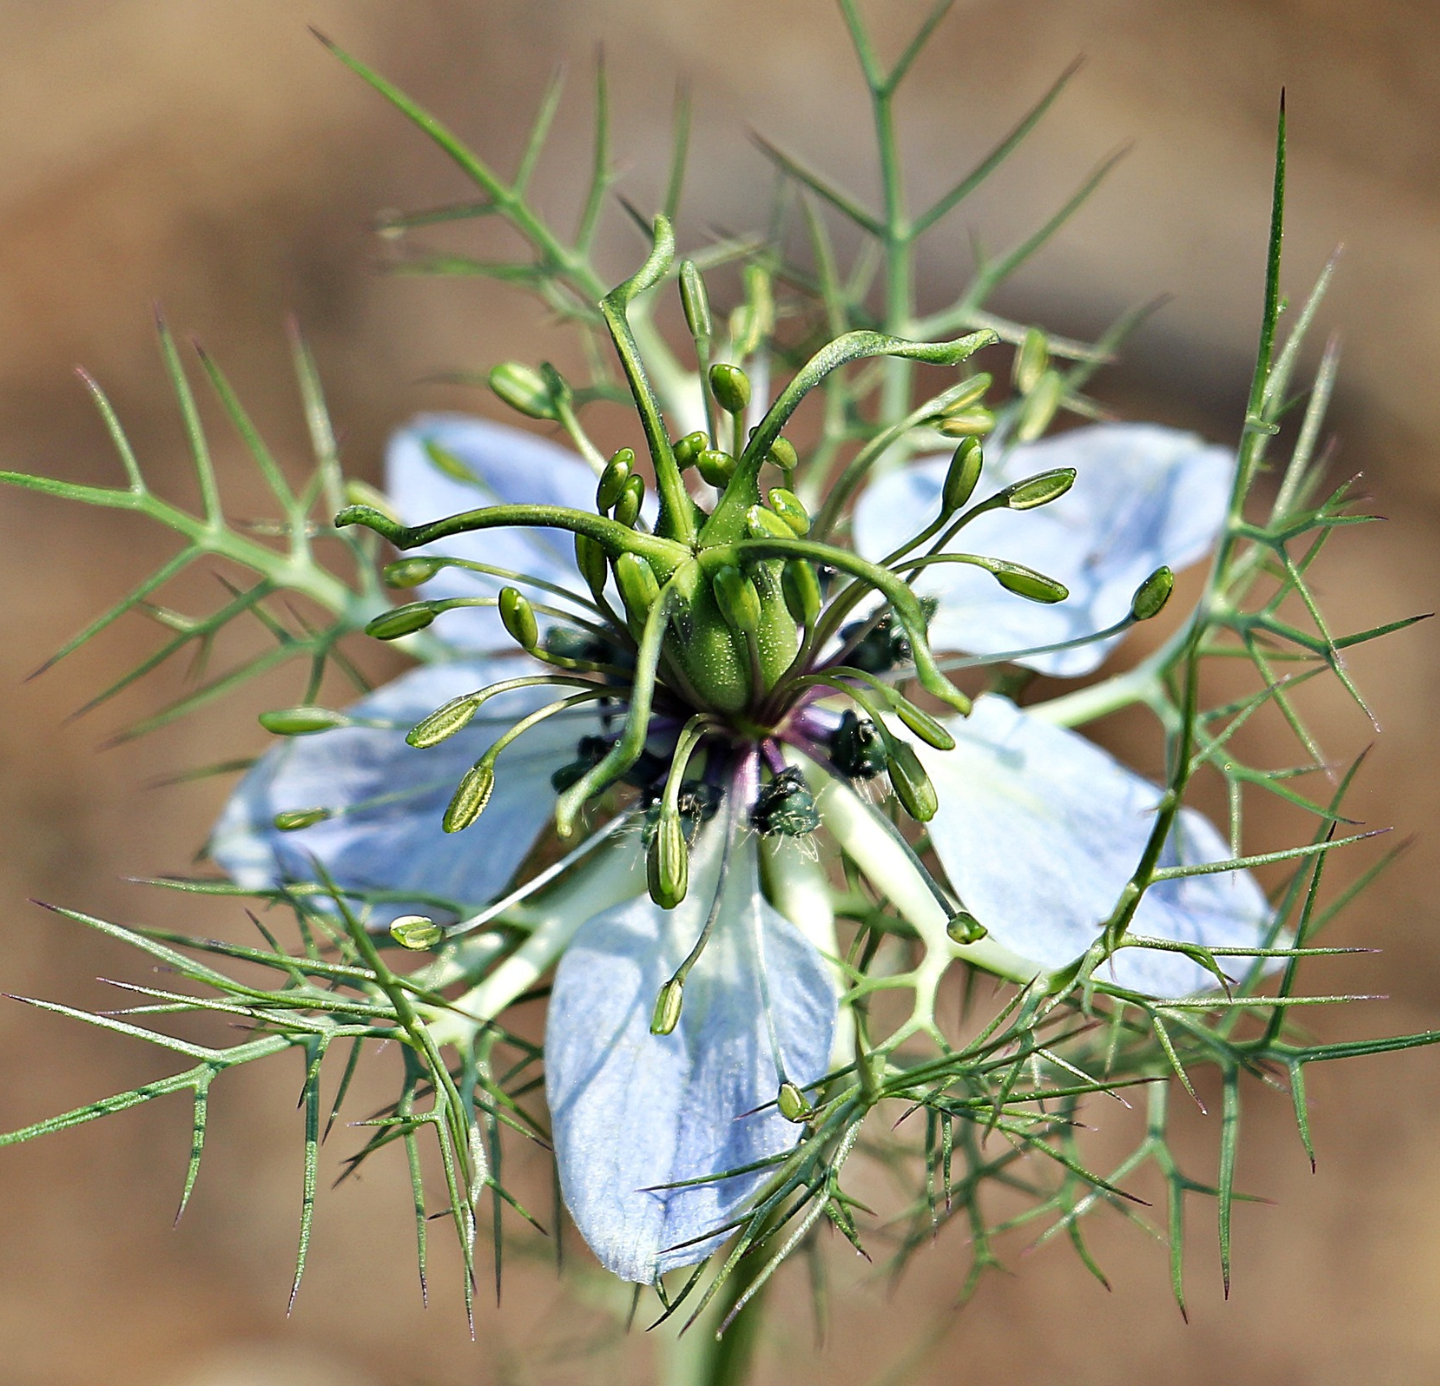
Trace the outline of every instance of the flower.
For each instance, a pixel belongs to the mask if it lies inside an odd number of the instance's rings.
[[[834,841],[926,943],[917,996],[956,957],[1022,981],[1067,967],[1092,946],[1144,851],[1159,791],[1084,737],[995,693],[978,698],[969,716],[932,717],[899,694],[896,681],[915,677],[958,710],[966,701],[946,683],[929,649],[959,649],[1066,676],[1094,669],[1131,618],[1132,593],[1154,571],[1200,558],[1225,518],[1231,459],[1188,435],[1149,425],[1099,425],[1010,450],[987,466],[973,511],[977,539],[1043,562],[1047,574],[988,557],[914,567],[915,591],[936,600],[928,632],[889,575],[917,562],[901,553],[949,492],[958,458],[926,457],[877,480],[855,508],[856,572],[886,601],[844,628],[817,615],[819,543],[803,544],[804,507],[787,491],[742,512],[728,550],[747,556],[694,574],[700,539],[665,568],[666,495],[649,528],[580,573],[569,540],[542,518],[594,513],[595,473],[566,449],[510,428],[453,415],[428,415],[401,431],[389,449],[387,487],[403,526],[371,510],[359,517],[407,548],[392,578],[417,587],[415,611],[437,620],[429,661],[353,705],[344,726],[278,744],[247,773],[212,834],[210,856],[242,885],[256,889],[314,880],[316,863],[381,926],[411,910],[471,927],[502,914],[529,931],[516,952],[476,984],[462,1010],[487,1020],[555,967],[545,1040],[546,1084],[562,1190],[576,1224],[604,1266],[637,1283],[704,1258],[754,1200],[775,1161],[793,1146],[826,1074],[853,1058],[825,869],[804,848],[813,833]],[[1163,878],[1142,894],[1131,935],[1211,947],[1264,944],[1271,911],[1249,875],[1235,870]],[[1096,975],[1110,985],[1153,996],[1185,995],[1214,985],[1214,975],[1184,952],[1137,946],[1117,951]],[[508,889],[558,808],[563,832],[617,765],[641,791],[552,866]],[[935,882],[864,788],[885,773],[907,813],[924,821],[947,884]],[[1224,863],[1232,853],[1201,815],[1181,810],[1163,864]],[[581,568],[630,488],[623,457],[601,474],[600,524],[574,520]],[[426,522],[497,505],[524,528],[460,526],[429,540]],[[735,461],[710,458],[701,473],[729,489]]]

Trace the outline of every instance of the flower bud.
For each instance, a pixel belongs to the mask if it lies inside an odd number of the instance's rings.
[[[760,598],[753,582],[736,567],[726,565],[715,572],[711,582],[716,602],[726,623],[734,630],[743,635],[753,635],[759,627],[762,612]]]
[[[1138,622],[1148,620],[1159,614],[1167,603],[1173,591],[1175,581],[1173,571],[1167,566],[1162,565],[1147,577],[1135,591],[1131,604],[1131,617]]]
[[[382,569],[382,578],[386,585],[393,589],[405,589],[412,588],[427,582],[446,566],[444,560],[429,557],[413,556],[391,562]]]
[[[644,498],[644,485],[643,478],[637,475],[630,475],[625,482],[614,508],[613,517],[617,522],[628,527],[633,527],[640,515]]]
[[[468,694],[454,698],[431,713],[414,726],[406,735],[406,742],[414,748],[424,749],[437,745],[463,729],[472,719],[480,704],[475,694]]]
[[[480,815],[488,803],[494,786],[493,763],[483,759],[469,769],[462,778],[442,818],[442,829],[448,833],[459,832],[472,824]]]
[[[983,465],[983,448],[978,438],[967,437],[955,450],[942,487],[942,511],[948,514],[959,510],[968,503],[979,481]]]
[[[781,577],[782,592],[787,609],[797,624],[808,629],[813,627],[821,608],[822,598],[814,568],[808,561],[801,559],[792,559],[785,564]]]
[[[673,909],[684,899],[688,889],[688,850],[680,814],[662,812],[650,842],[647,858],[647,879],[650,898],[663,909]]]
[[[683,1003],[683,981],[675,976],[665,983],[659,992],[653,1014],[650,1028],[652,1035],[667,1035],[673,1032],[677,1025],[680,1017]]]
[[[1063,378],[1054,370],[1046,370],[1040,377],[1034,388],[1025,398],[1019,412],[1015,435],[1016,442],[1025,443],[1038,439],[1050,425],[1063,399],[1065,386]]]
[[[752,538],[761,539],[768,538],[792,540],[796,537],[795,532],[788,523],[772,511],[758,505],[751,505],[746,512],[746,530]]]
[[[287,736],[307,735],[351,725],[351,719],[343,713],[334,710],[316,706],[299,706],[261,713],[258,720],[265,729],[273,734]]]
[[[995,427],[995,416],[991,410],[981,407],[977,407],[946,415],[938,425],[939,431],[946,436],[954,437],[985,436]]]
[[[488,377],[489,386],[500,400],[524,415],[537,419],[554,420],[556,415],[552,394],[541,374],[533,368],[518,362],[505,362],[492,367]]]
[[[803,536],[809,532],[811,525],[811,518],[806,508],[797,495],[788,489],[776,487],[770,490],[767,498],[769,506],[789,527],[796,536]]]
[[[1012,510],[1024,511],[1052,502],[1067,492],[1075,482],[1076,474],[1074,468],[1062,468],[1038,474],[1011,485],[1000,492],[997,501]]]
[[[679,268],[679,281],[682,306],[690,335],[698,340],[709,339],[713,334],[713,325],[708,297],[702,276],[693,260],[683,260]]]
[[[389,931],[396,943],[407,949],[419,951],[430,949],[443,940],[444,932],[431,918],[420,915],[404,915],[396,918],[391,924]]]
[[[506,586],[501,589],[497,604],[502,622],[506,630],[521,648],[532,653],[538,645],[538,626],[532,604],[516,587]]]
[[[329,819],[333,816],[333,810],[323,807],[314,807],[306,809],[285,811],[276,814],[272,821],[276,830],[283,832],[298,831]]]
[[[969,912],[962,909],[954,914],[948,923],[946,932],[953,941],[959,944],[971,944],[979,941],[987,936],[988,930]]]
[[[1017,389],[1023,394],[1031,393],[1050,364],[1050,357],[1048,340],[1044,332],[1032,326],[1026,333],[1014,358],[1012,378]]]
[[[776,1101],[780,1113],[787,1121],[798,1124],[808,1119],[813,1113],[813,1109],[800,1088],[791,1081],[787,1080],[780,1085]]]
[[[697,431],[686,435],[674,443],[672,449],[678,466],[682,469],[695,465],[699,454],[709,446],[709,437],[703,432]]]
[[[992,572],[1002,587],[1029,600],[1050,605],[1065,600],[1069,595],[1069,589],[1058,581],[1022,565],[998,562]]]
[[[621,448],[611,457],[599,479],[596,495],[596,508],[603,514],[616,505],[629,478],[635,459],[634,451],[629,448]]]
[[[614,566],[616,581],[627,612],[635,622],[642,623],[659,594],[659,585],[649,565],[643,558],[631,553],[622,553],[617,559]]]
[[[429,626],[434,621],[436,613],[430,603],[421,602],[396,607],[373,618],[366,625],[364,629],[366,634],[381,640],[393,640],[415,632]]]
[[[717,403],[725,412],[735,415],[743,413],[750,401],[751,389],[749,378],[741,368],[728,363],[716,363],[710,367],[708,375],[710,386]]]
[[[733,475],[738,461],[728,453],[717,449],[705,448],[695,455],[695,464],[703,479],[710,484],[722,489],[726,486]]]
[[[609,571],[605,550],[598,542],[583,534],[576,534],[574,541],[577,567],[594,595],[598,598],[603,594],[608,581]]]
[[[913,747],[908,742],[894,741],[888,748],[887,766],[894,792],[906,812],[917,821],[924,822],[932,819],[938,807],[936,792]]]

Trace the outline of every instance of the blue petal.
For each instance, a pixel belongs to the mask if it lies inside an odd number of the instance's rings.
[[[953,548],[1021,562],[1059,580],[1070,589],[1070,598],[1051,607],[1029,602],[1003,590],[988,573],[966,565],[936,565],[917,580],[916,589],[942,601],[930,630],[934,646],[986,655],[1063,642],[1111,626],[1126,616],[1135,587],[1162,563],[1178,570],[1202,558],[1214,543],[1225,516],[1235,465],[1232,453],[1185,432],[1148,424],[1106,424],[1077,429],[1037,444],[1018,446],[986,466],[980,499],[1024,477],[1055,468],[1074,467],[1078,476],[1070,492],[1045,507],[1023,512],[1000,510],[982,515],[958,535]],[[900,545],[937,513],[948,457],[925,459],[882,478],[863,495],[855,514],[855,545],[864,556],[877,559]],[[1051,675],[1078,676],[1097,668],[1119,637],[1017,662]]]
[[[944,753],[916,746],[937,790],[941,808],[928,826],[936,854],[966,907],[985,925],[994,941],[1050,972],[1073,961],[1092,944],[1139,861],[1160,791],[1080,735],[1027,715],[1001,697],[980,698],[970,718],[948,721],[958,746]],[[1209,945],[1246,947],[1265,943],[1271,915],[1264,895],[1248,872],[1232,871],[1162,881],[1145,892],[1130,929],[1134,934]],[[1156,996],[1179,996],[1215,987],[1214,976],[1181,954],[1137,947],[1121,950],[1110,965],[1119,985]],[[1228,860],[1232,853],[1210,823],[1195,811],[1184,810],[1161,865],[1194,864]],[[1250,960],[1235,957],[1231,971],[1242,976]]]
[[[240,782],[216,825],[208,847],[209,856],[238,883],[250,889],[267,889],[289,881],[314,881],[316,858],[342,887],[357,891],[416,891],[413,902],[398,902],[371,915],[377,924],[412,909],[435,915],[437,900],[473,907],[499,894],[554,810],[551,772],[574,760],[577,740],[600,729],[594,713],[562,714],[538,725],[500,755],[494,795],[477,823],[462,833],[444,834],[440,818],[461,776],[496,738],[524,713],[558,696],[553,688],[531,688],[497,696],[465,730],[434,747],[416,751],[403,738],[413,724],[451,698],[537,667],[528,661],[509,659],[438,664],[416,668],[350,707],[352,716],[395,722],[395,729],[344,728],[286,740],[269,750]],[[337,815],[299,831],[279,832],[273,825],[277,812],[327,808]]]
[[[413,526],[486,505],[520,503],[555,505],[594,511],[595,475],[572,451],[531,433],[459,414],[422,414],[392,437],[386,456],[386,488],[403,521]],[[571,537],[557,529],[505,528],[458,535],[410,553],[440,555],[481,562],[556,583],[586,597],[589,591],[576,571]],[[444,639],[462,648],[481,649],[508,642],[494,609],[472,608],[445,613],[434,628]],[[448,568],[418,590],[427,600],[494,595],[505,581]],[[450,477],[435,465],[424,446],[432,442],[474,473],[474,484]],[[549,600],[532,589],[526,594],[537,600]]]
[[[700,1261],[720,1244],[715,1230],[739,1216],[771,1172],[764,1170],[680,1188],[656,1187],[720,1174],[791,1149],[801,1132],[771,1107],[778,1090],[776,1044],[790,1080],[805,1085],[826,1073],[838,1003],[831,972],[814,946],[760,895],[754,839],[737,842],[723,883],[715,932],[687,980],[679,1025],[669,1036],[653,1036],[649,1028],[658,993],[698,938],[715,897],[723,832],[718,823],[703,832],[693,855],[690,893],[678,908],[667,913],[644,896],[597,915],[583,925],[558,966],[550,1002],[545,1045],[546,1083],[562,1190],[572,1218],[603,1266],[627,1280],[649,1284],[664,1271]]]

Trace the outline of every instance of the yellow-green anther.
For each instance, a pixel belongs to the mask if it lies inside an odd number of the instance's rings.
[[[777,437],[772,444],[766,460],[787,473],[792,472],[798,464],[798,454],[793,444],[783,437]]]
[[[952,750],[956,744],[954,738],[941,723],[906,699],[896,695],[893,703],[896,714],[904,725],[929,745],[941,751]]]
[[[448,833],[459,832],[472,824],[480,815],[488,803],[494,787],[493,764],[483,759],[468,770],[461,780],[442,818],[442,829]]]
[[[472,719],[481,703],[474,694],[466,694],[450,700],[417,723],[406,735],[406,743],[418,749],[425,749],[440,743],[463,729]]]
[[[436,614],[430,603],[410,603],[394,608],[371,619],[364,628],[366,634],[381,640],[393,640],[415,632],[429,626],[434,621]]]
[[[604,548],[596,541],[586,535],[576,534],[574,541],[577,567],[594,595],[598,598],[602,595],[607,584],[609,571],[607,558]]]
[[[506,586],[501,589],[497,603],[501,619],[506,630],[522,649],[531,652],[538,646],[538,627],[533,607],[527,598],[514,586]]]
[[[760,505],[751,505],[746,512],[746,528],[749,535],[756,539],[768,538],[786,540],[793,540],[797,537],[793,528],[783,519],[772,511]]]
[[[651,899],[663,909],[673,909],[684,899],[688,889],[688,850],[680,813],[662,811],[648,850],[647,863],[647,882]]]
[[[751,388],[748,376],[741,368],[729,363],[716,363],[710,367],[708,374],[709,382],[717,404],[726,412],[734,415],[743,413],[750,400]]]
[[[643,622],[659,594],[659,585],[651,568],[643,558],[630,553],[623,553],[615,560],[614,569],[616,582],[626,609],[632,620],[638,623]]]
[[[265,729],[273,734],[287,736],[308,735],[351,725],[351,719],[343,713],[330,709],[314,706],[298,706],[261,713],[258,720]]]
[[[968,503],[979,481],[983,466],[983,448],[978,438],[971,437],[963,440],[955,450],[943,484],[942,493],[942,511],[949,514],[959,510]]]
[[[375,510],[397,525],[403,523],[388,496],[374,487],[362,481],[347,477],[344,484],[343,493],[346,506],[364,506]]]
[[[787,1079],[780,1086],[776,1099],[778,1110],[787,1121],[798,1124],[808,1119],[813,1113],[813,1109],[798,1086]]]
[[[710,484],[722,489],[726,486],[736,470],[737,459],[730,454],[721,450],[705,448],[695,456],[695,464],[703,479]]]
[[[954,942],[961,944],[972,944],[986,937],[988,930],[972,914],[962,909],[954,914],[947,925],[947,933]]]
[[[1046,604],[1051,604],[1067,599],[1070,590],[1063,584],[1045,575],[1018,564],[997,563],[991,570],[1002,587],[1027,599]]]
[[[679,268],[679,281],[682,306],[688,329],[692,337],[698,340],[709,339],[713,334],[713,325],[708,295],[701,275],[693,260],[683,260]]]
[[[673,452],[677,463],[682,470],[696,464],[699,454],[709,446],[709,437],[703,432],[697,431],[686,435],[673,444]]]
[[[821,610],[822,598],[815,570],[807,560],[793,559],[787,562],[782,571],[782,591],[787,609],[796,623],[808,629],[812,627]]]
[[[981,372],[964,380],[947,392],[947,396],[943,411],[943,417],[962,413],[970,409],[981,401],[993,382],[993,378],[990,373]]]
[[[291,832],[301,830],[330,819],[333,815],[333,810],[323,807],[315,807],[306,809],[283,811],[275,815],[272,821],[276,830],[283,832]]]
[[[1055,370],[1046,370],[1040,377],[1033,389],[1025,398],[1020,410],[1015,435],[1016,441],[1022,443],[1032,442],[1042,436],[1055,416],[1064,396],[1064,379]]]
[[[542,375],[532,367],[516,362],[503,362],[492,368],[488,377],[489,386],[500,400],[530,418],[553,420],[556,416],[552,393]]]
[[[757,631],[762,616],[760,598],[753,582],[736,567],[727,565],[715,571],[712,583],[717,605],[728,625],[741,634],[752,635]]]
[[[1073,468],[1063,468],[1041,473],[1009,486],[997,496],[997,502],[1012,510],[1026,510],[1050,503],[1066,493],[1074,483],[1076,474]]]
[[[1148,620],[1159,614],[1168,602],[1174,587],[1174,573],[1168,566],[1161,566],[1146,578],[1135,591],[1131,604],[1131,617],[1138,622]]]
[[[422,447],[432,465],[442,474],[465,484],[474,485],[477,480],[477,475],[473,469],[455,454],[432,438],[422,439]]]
[[[1048,340],[1044,332],[1032,326],[1027,332],[1014,358],[1012,378],[1018,390],[1023,394],[1031,393],[1050,364],[1050,357]]]
[[[635,452],[629,448],[621,448],[611,457],[599,479],[596,495],[596,508],[602,514],[610,511],[619,500],[631,474],[635,459]]]
[[[769,507],[784,521],[796,536],[803,536],[809,532],[811,525],[811,518],[806,508],[797,495],[788,489],[775,487],[770,490],[768,496]]]
[[[393,589],[407,589],[420,585],[434,577],[445,565],[444,560],[417,556],[396,560],[386,565],[382,571],[382,578],[386,585]]]
[[[683,1002],[683,982],[676,976],[666,982],[659,992],[653,1014],[650,1028],[652,1035],[668,1035],[674,1031],[680,1018]]]
[[[398,917],[391,923],[389,931],[395,942],[406,949],[420,951],[431,949],[444,939],[444,930],[429,917],[411,914]]]
[[[936,792],[913,747],[907,742],[895,740],[888,745],[887,765],[892,787],[903,808],[916,821],[925,822],[932,819],[938,807]]]
[[[948,415],[941,420],[938,426],[941,433],[950,437],[984,436],[993,430],[995,423],[995,416],[991,410],[984,408],[974,408]]]
[[[639,518],[642,510],[644,497],[644,480],[638,475],[630,475],[626,481],[614,509],[613,518],[619,523],[632,528]]]

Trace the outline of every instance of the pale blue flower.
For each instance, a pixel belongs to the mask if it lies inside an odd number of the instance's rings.
[[[669,911],[644,894],[575,904],[551,932],[533,934],[518,987],[557,960],[546,1035],[547,1088],[562,1189],[575,1222],[604,1266],[638,1282],[705,1257],[766,1181],[764,1162],[791,1148],[801,1133],[774,1106],[782,1080],[807,1089],[831,1070],[839,994],[831,922],[820,907],[777,909],[763,889],[752,812],[758,782],[753,748],[714,781],[719,810],[694,830],[688,895]],[[496,697],[464,731],[428,750],[410,748],[404,731],[446,700],[537,665],[521,656],[492,657],[504,634],[489,607],[448,612],[430,632],[455,646],[456,658],[413,671],[352,707],[354,719],[381,722],[292,739],[270,750],[246,776],[215,829],[210,855],[251,889],[313,879],[317,859],[343,890],[390,894],[372,917],[382,923],[404,908],[468,915],[503,896],[555,809],[552,777],[584,754],[583,739],[604,734],[616,709],[591,703],[545,721],[500,756],[492,800],[470,832],[444,834],[439,819],[456,780],[514,719],[554,696],[532,688]],[[1157,789],[1083,738],[997,697],[981,698],[971,717],[948,719],[954,750],[915,744],[940,800],[928,832],[958,900],[982,923],[1012,976],[1048,973],[1076,960],[1095,940],[1149,835]],[[1072,640],[1123,619],[1136,584],[1159,565],[1192,563],[1213,543],[1232,476],[1229,457],[1189,436],[1150,426],[1103,425],[1009,452],[986,486],[1064,465],[1077,469],[1074,490],[1036,515],[983,515],[964,542],[1009,553],[1063,580],[1075,597],[1052,607],[1022,601],[973,568],[933,567],[916,586],[942,599],[932,625],[934,646],[987,654]],[[577,457],[525,433],[457,416],[425,416],[397,436],[389,452],[387,486],[400,515],[412,523],[506,499],[589,507],[596,480]],[[1252,878],[1233,870],[1160,883],[1145,893],[1131,933],[1213,946],[1264,943],[1270,911]],[[529,575],[561,591],[530,590],[564,612],[566,591],[585,597],[568,538],[555,531],[501,529],[463,535],[432,546],[438,552]],[[944,464],[924,460],[880,480],[859,503],[854,527],[861,551],[878,556],[910,536],[933,510]],[[1178,996],[1213,986],[1214,978],[1181,953],[1125,948],[1102,969],[1102,978],[1150,995]],[[1184,811],[1167,859],[1193,864],[1228,859],[1229,848],[1201,816]],[[833,775],[823,741],[839,718],[816,701],[797,713],[796,761]],[[709,940],[685,980],[684,1004],[672,1033],[651,1033],[657,996],[703,935]],[[493,596],[506,580],[444,568],[420,590],[427,597]],[[1021,661],[1051,673],[1083,673],[1102,659],[1109,642]],[[637,822],[600,855],[640,865],[645,855]],[[296,832],[276,829],[275,814],[315,808],[329,816]],[[425,442],[438,443],[443,467],[468,469],[472,482],[444,474]],[[496,1008],[514,997],[497,985],[489,994]],[[668,744],[652,723],[652,747],[664,756]],[[586,902],[581,883],[566,898]]]

